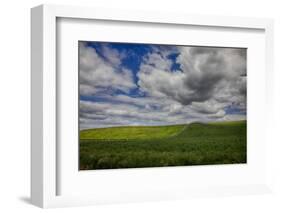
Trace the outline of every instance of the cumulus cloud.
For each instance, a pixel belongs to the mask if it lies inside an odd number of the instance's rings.
[[[242,96],[245,96],[245,91],[246,85],[245,78],[246,66],[245,49],[218,48],[198,47],[179,47],[179,56],[177,57],[177,61],[180,65],[181,70],[175,71],[171,71],[171,60],[163,57],[159,54],[150,54],[141,66],[141,69],[139,73],[139,84],[144,91],[153,96],[159,96],[168,97],[176,100],[185,105],[193,104],[191,102],[203,102],[212,98],[221,99],[226,99],[234,95],[239,95],[240,92]],[[156,63],[151,63],[154,59]]]
[[[80,95],[94,95],[98,93],[106,92],[109,93],[118,90],[122,91],[126,93],[131,89],[136,87],[135,83],[134,83],[131,71],[125,68],[120,67],[121,62],[123,55],[118,53],[117,51],[108,47],[103,45],[101,50],[102,52],[102,56],[98,54],[96,50],[93,48],[86,46],[85,42],[79,42],[79,77]]]
[[[151,105],[147,104],[144,108],[138,105],[134,105],[127,103],[112,103],[102,102],[80,101],[80,128],[83,129],[88,128],[109,126],[136,125],[160,125],[167,124],[186,123],[186,121],[193,121],[197,120],[198,116],[196,113],[192,116],[192,111],[183,108],[177,104],[168,105],[162,104],[162,106],[157,105],[157,108],[149,107]]]
[[[148,56],[144,61],[138,74],[140,88],[149,95],[153,97],[161,97],[175,100],[185,106],[189,106],[196,111],[203,113],[217,113],[226,106],[233,103],[246,106],[246,49],[222,48],[200,47],[179,47],[176,62],[181,65],[179,70],[171,70],[171,65],[172,61],[167,57],[163,57],[159,54],[155,57],[155,53]],[[155,63],[151,63],[151,61],[155,60]]]
[[[126,52],[115,49],[105,44],[100,45],[99,51],[80,42],[80,64],[79,68],[80,82],[80,95],[87,96],[90,100],[80,100],[80,129],[110,126],[131,125],[161,125],[187,123],[196,121],[205,122],[221,120],[237,120],[246,119],[246,81],[247,77],[246,62],[246,49],[203,47],[175,46],[151,45],[150,50],[145,52],[137,69],[123,66],[123,62],[131,51]]]

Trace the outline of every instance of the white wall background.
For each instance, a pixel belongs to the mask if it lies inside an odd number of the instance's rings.
[[[1,32],[0,59],[1,66],[0,87],[1,98],[0,111],[1,138],[0,157],[1,166],[0,183],[0,212],[37,212],[41,210],[29,204],[30,152],[30,93],[30,8],[43,3],[70,4],[75,5],[105,7],[128,9],[147,10],[167,12],[182,12],[194,14],[207,14],[256,17],[266,17],[275,18],[275,113],[276,134],[274,136],[275,140],[271,141],[272,149],[275,189],[273,194],[268,195],[214,198],[199,198],[181,201],[129,204],[73,208],[69,209],[52,209],[46,211],[57,212],[75,212],[79,211],[88,212],[172,212],[236,212],[281,212],[280,202],[281,198],[281,169],[280,163],[281,138],[278,133],[281,126],[278,122],[281,118],[281,72],[280,74],[281,64],[279,60],[281,53],[281,3],[277,0],[227,0],[183,0],[163,1],[141,0],[137,1],[123,0],[82,0],[78,1],[70,0],[43,1],[35,0],[9,0],[1,2],[0,13]]]

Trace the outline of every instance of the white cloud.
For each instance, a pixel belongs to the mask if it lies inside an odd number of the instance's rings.
[[[223,96],[224,98],[223,102],[237,101],[242,100],[246,95],[244,90],[241,94],[240,90],[242,87],[246,88],[246,78],[241,76],[246,74],[246,49],[216,48],[193,48],[191,49],[183,49],[183,53],[188,53],[185,57],[189,58],[189,64],[184,64],[184,58],[180,55],[179,59],[182,64],[182,69],[189,74],[187,74],[186,87],[193,90],[197,94],[201,94],[206,100],[215,99],[219,101],[219,96]],[[189,67],[194,67],[194,69],[189,69]]]
[[[180,65],[181,70],[171,70],[169,67],[172,62],[168,57],[164,58],[159,53],[157,58],[155,53],[148,56],[153,58],[145,59],[138,74],[140,88],[152,97],[160,97],[174,100],[185,106],[190,106],[196,111],[200,111],[203,113],[217,113],[226,106],[234,102],[238,105],[246,102],[246,79],[245,75],[246,71],[246,49],[193,47],[179,47],[177,61]],[[157,63],[151,63],[155,58]]]
[[[223,117],[217,120],[222,121],[233,121],[246,120],[246,115],[240,114],[228,114]]]
[[[80,62],[79,66],[80,88],[80,95],[94,95],[105,91],[108,92],[118,90],[128,93],[130,89],[135,88],[136,86],[133,80],[132,74],[130,70],[124,68],[118,67],[121,62],[121,57],[116,50],[110,49],[106,46],[103,46],[104,55],[105,59],[98,55],[95,49],[90,47],[85,46],[84,42],[80,42]]]

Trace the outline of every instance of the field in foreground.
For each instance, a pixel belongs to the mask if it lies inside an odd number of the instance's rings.
[[[104,169],[127,168],[155,167],[172,166],[197,165],[223,164],[246,163],[246,121],[237,121],[235,122],[223,122],[204,124],[200,123],[196,123],[184,125],[160,126],[154,127],[143,126],[135,127],[117,127],[97,129],[85,130],[80,131],[80,142],[79,146],[80,157],[79,162],[81,170]]]

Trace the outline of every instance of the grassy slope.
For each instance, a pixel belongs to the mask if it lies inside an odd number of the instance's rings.
[[[147,136],[124,141],[113,140],[113,141],[108,140],[104,141],[96,140],[81,140],[80,145],[80,169],[99,169],[122,168],[147,167],[172,166],[217,164],[238,163],[246,163],[246,121],[238,122],[223,122],[207,124],[191,124],[177,129],[177,133],[173,131],[172,137],[151,138]],[[151,136],[155,134],[146,132],[139,135]],[[170,128],[166,126],[165,128]],[[106,137],[110,138],[111,136]]]
[[[170,136],[175,135],[183,129],[185,125],[174,125],[170,126],[134,126],[105,128],[95,129],[84,130],[80,131],[80,139],[106,139],[106,140],[110,139],[114,140],[123,139],[152,139],[169,137]]]

